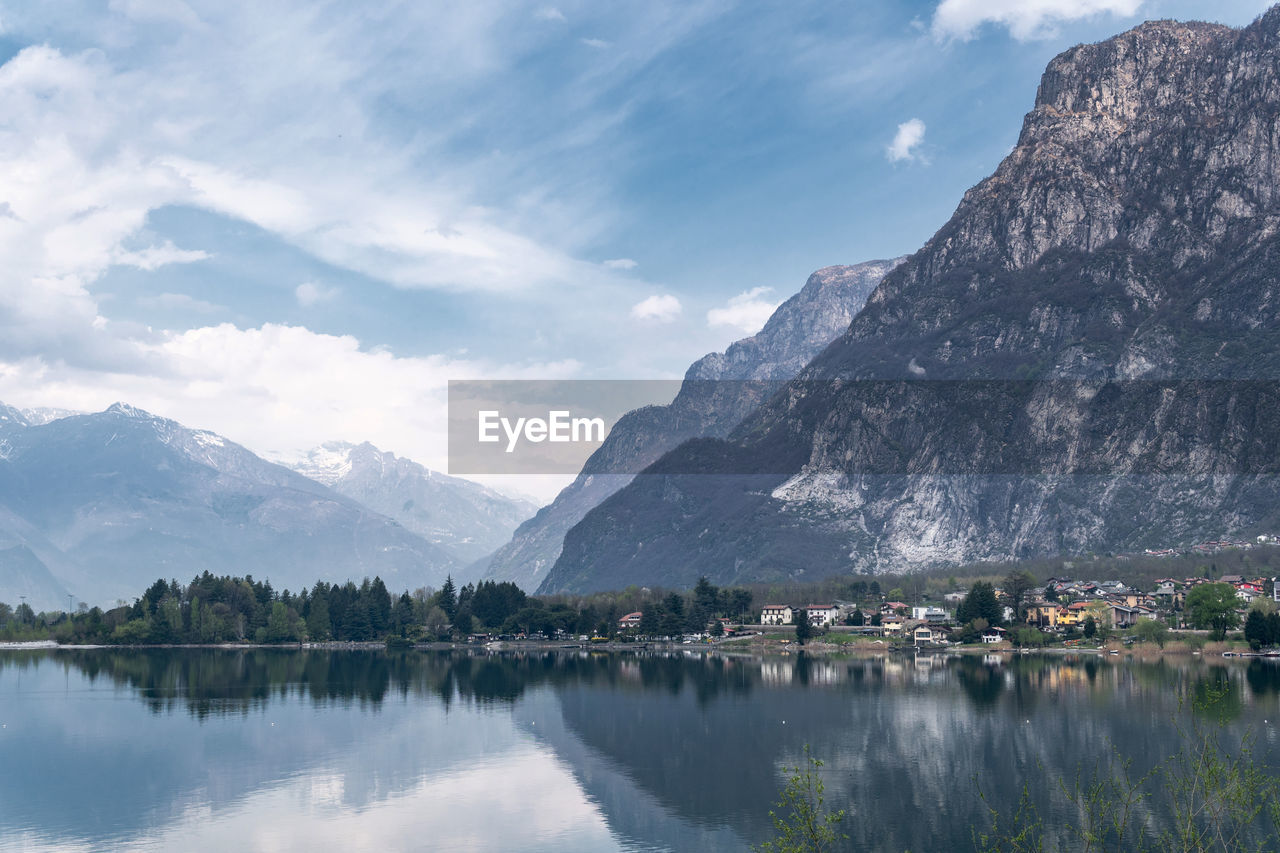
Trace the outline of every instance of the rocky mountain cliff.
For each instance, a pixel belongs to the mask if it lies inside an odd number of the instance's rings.
[[[1280,7],[1241,30],[1199,23],[1150,22],[1105,42],[1073,48],[1050,62],[1016,146],[991,176],[966,193],[952,218],[924,247],[885,279],[844,334],[725,441],[693,441],[666,456],[571,530],[543,589],[589,590],[638,583],[692,584],[701,573],[719,583],[931,566],[965,561],[1172,544],[1280,522],[1277,478],[1280,347]]]
[[[723,437],[782,382],[795,376],[804,365],[846,328],[872,290],[902,258],[823,268],[812,274],[801,291],[779,306],[759,333],[733,343],[725,352],[709,354],[690,366],[680,391],[670,405],[648,407],[628,413],[614,426],[603,445],[588,460],[579,476],[557,496],[556,500],[518,528],[512,539],[485,563],[480,573],[485,578],[514,581],[529,591],[536,590],[559,555],[564,535],[591,509],[631,481],[633,474],[688,439],[701,436]]]
[[[211,432],[192,429],[121,403],[100,413],[67,417],[32,425],[15,409],[0,406],[0,600],[12,603],[25,594],[34,608],[66,608],[66,591],[89,603],[110,604],[120,597],[130,601],[158,577],[186,580],[206,569],[215,573],[250,574],[295,591],[319,578],[334,580],[380,575],[393,590],[435,584],[461,565],[452,556],[391,520],[291,470],[264,461],[246,449]]]
[[[438,473],[413,461],[379,449],[367,442],[358,445],[342,442],[327,442],[288,467],[395,521],[468,565],[507,543],[516,527],[535,513],[537,507],[528,502],[513,499],[470,481]]]

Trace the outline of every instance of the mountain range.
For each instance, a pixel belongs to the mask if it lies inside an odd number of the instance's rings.
[[[321,481],[265,460],[225,438],[118,403],[103,412],[32,421],[18,409],[0,405],[0,600],[15,604],[23,597],[36,609],[65,609],[68,595],[94,605],[130,600],[158,577],[185,580],[205,570],[218,574],[250,574],[295,591],[320,579],[335,581],[380,575],[393,590],[440,584],[448,573],[457,573],[477,552],[504,538],[532,508],[465,481],[440,476],[370,446],[329,446],[329,459],[345,462],[325,468],[314,451],[305,467]],[[432,533],[436,522],[449,525],[447,536]],[[345,492],[394,512],[395,519]]]
[[[1101,43],[1074,47],[1050,61],[1015,147],[991,175],[966,193],[951,219],[917,252],[885,278],[844,333],[725,439],[692,440],[667,454],[571,528],[542,590],[590,591],[633,583],[689,586],[702,574],[718,584],[926,567],[1061,553],[1134,549],[1280,524],[1278,395],[1273,381],[1280,377],[1280,8],[1274,8],[1247,28],[1156,20]]]

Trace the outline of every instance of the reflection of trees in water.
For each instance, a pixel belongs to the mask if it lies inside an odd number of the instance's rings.
[[[1000,666],[988,664],[974,657],[963,657],[955,666],[957,681],[969,699],[978,707],[990,706],[996,703],[1005,687],[1005,675]]]
[[[304,695],[317,704],[354,702],[378,706],[389,693],[437,698],[440,702],[514,703],[532,686],[604,685],[624,693],[658,691],[676,697],[689,690],[701,707],[725,697],[745,697],[760,689],[877,690],[889,685],[955,683],[975,709],[988,709],[1007,702],[1011,713],[1028,718],[1045,696],[1066,690],[1105,691],[1112,700],[1143,702],[1173,696],[1194,706],[1214,703],[1218,714],[1230,718],[1240,714],[1245,684],[1254,696],[1280,694],[1280,664],[1270,660],[1254,660],[1244,668],[1196,662],[1113,663],[1090,656],[1080,659],[1022,655],[993,661],[972,656],[844,661],[806,654],[765,659],[682,652],[619,654],[572,652],[491,653],[481,650],[387,653],[379,650],[175,649],[142,648],[11,652],[0,658],[1,667],[21,669],[49,661],[81,671],[92,681],[103,678],[131,689],[154,711],[184,708],[200,719],[211,714],[236,713],[268,703],[273,696]]]
[[[447,705],[457,700],[482,704],[516,702],[530,687],[578,684],[605,685],[625,692],[660,689],[675,696],[692,687],[700,703],[711,702],[723,694],[746,695],[759,684],[759,671],[737,659],[705,655],[662,654],[623,655],[545,652],[496,654],[475,650],[388,653],[378,650],[184,649],[143,648],[139,649],[74,649],[9,653],[0,658],[0,667],[22,669],[51,664],[77,670],[93,682],[103,678],[131,691],[155,713],[184,709],[199,719],[264,707],[275,697],[304,696],[317,705],[357,703],[377,707],[390,695],[431,697]]]
[[[1246,669],[1245,678],[1248,685],[1254,696],[1259,697],[1273,696],[1280,693],[1280,660],[1272,658],[1263,660],[1255,659],[1250,661]]]

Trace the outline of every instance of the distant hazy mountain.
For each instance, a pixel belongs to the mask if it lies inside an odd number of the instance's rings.
[[[775,383],[792,378],[810,359],[844,330],[878,283],[901,259],[823,268],[812,274],[801,291],[780,305],[759,333],[732,344],[724,353],[711,353],[690,366],[680,392],[669,406],[650,406],[626,414],[613,428],[604,444],[592,455],[577,478],[533,518],[521,525],[511,541],[495,554],[483,571],[484,577],[514,581],[530,591],[537,588],[560,553],[564,535],[595,506],[631,481],[633,474],[687,439],[704,436],[723,437],[759,404]]]
[[[33,426],[42,425],[59,419],[87,413],[70,409],[46,407],[20,409],[21,413],[25,418],[28,424]]]
[[[118,598],[131,599],[158,577],[186,580],[205,569],[270,579],[276,587],[297,590],[319,578],[335,580],[380,575],[393,590],[438,583],[461,564],[448,553],[390,519],[298,473],[259,458],[246,449],[211,432],[191,429],[121,403],[101,413],[70,416],[32,426],[21,412],[0,404],[0,599],[12,603],[20,593],[34,596],[33,607],[66,607],[65,591],[89,603],[108,604]]]
[[[507,542],[518,525],[533,515],[537,507],[531,503],[510,498],[478,484],[429,470],[420,464],[380,450],[368,442],[357,445],[331,441],[309,452],[303,459],[288,464],[292,469],[394,520],[465,563],[475,562]]]
[[[1049,64],[1017,144],[992,175],[966,193],[950,221],[917,253],[884,279],[845,333],[726,439],[691,442],[669,454],[570,530],[545,588],[585,591],[637,584],[692,585],[701,574],[720,584],[928,567],[974,561],[1163,546],[1239,532],[1270,530],[1280,523],[1280,131],[1280,6],[1242,30],[1202,23],[1150,22],[1107,41],[1068,49]]]

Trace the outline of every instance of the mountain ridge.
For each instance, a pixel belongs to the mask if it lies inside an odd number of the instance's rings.
[[[1240,31],[1212,24],[1148,23],[1100,43],[1070,48],[1049,62],[1015,148],[988,177],[966,192],[951,219],[917,252],[885,278],[844,333],[722,442],[696,441],[674,450],[566,533],[563,552],[542,588],[584,591],[642,582],[689,586],[701,574],[723,584],[1139,546],[1274,523],[1280,496],[1272,471],[1236,467],[1242,441],[1273,447],[1275,394],[1249,395],[1227,382],[1160,388],[1158,380],[1280,378],[1280,87],[1280,6]],[[979,400],[943,403],[926,381],[980,380],[1048,380],[1020,398],[1013,385],[990,405],[1007,407],[1012,420],[998,442],[980,424]],[[764,474],[718,477],[746,457]],[[1143,379],[1159,393],[1116,394]],[[992,477],[998,460],[1027,476]],[[1090,479],[1073,472],[1115,472]]]
[[[586,512],[627,484],[634,473],[689,437],[727,434],[779,381],[790,378],[846,325],[881,278],[902,258],[824,267],[811,274],[801,290],[780,304],[759,332],[731,344],[725,351],[706,355],[690,365],[679,393],[669,406],[649,406],[628,413],[615,424],[604,444],[588,459],[578,477],[547,506],[517,528],[509,543],[467,572],[486,579],[514,581],[528,590],[537,589],[559,554],[563,536]]]

